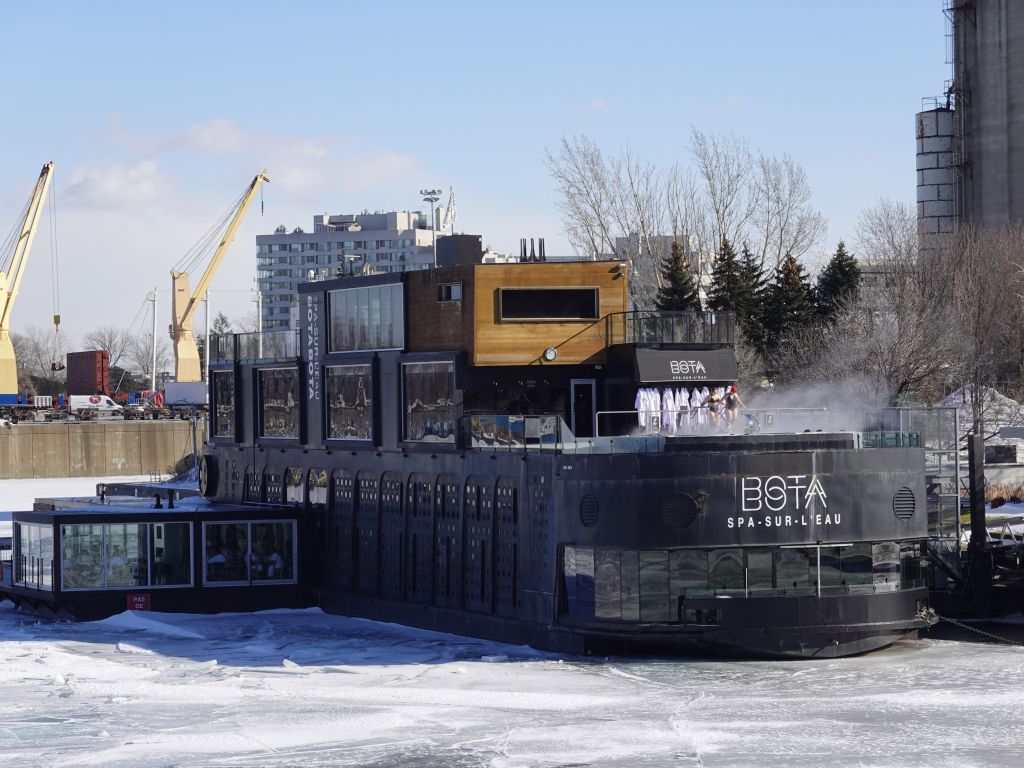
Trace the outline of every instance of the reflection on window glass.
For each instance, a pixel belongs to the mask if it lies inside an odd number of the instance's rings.
[[[791,590],[805,590],[810,588],[812,583],[811,572],[816,566],[816,554],[814,549],[785,548],[779,550],[777,554],[776,571],[776,583],[780,589]]]
[[[576,609],[576,551],[575,547],[568,546],[563,549],[563,567],[564,583],[569,613],[575,613]]]
[[[152,582],[154,586],[188,585],[192,583],[192,550],[189,523],[158,523],[152,526],[151,544]]]
[[[664,622],[670,620],[668,555],[668,551],[642,551],[639,555],[640,593],[640,621],[645,622]]]
[[[640,620],[639,573],[639,553],[635,551],[622,551],[621,556],[621,600],[622,620],[636,622]]]
[[[708,590],[708,562],[707,553],[703,550],[675,550],[670,552],[670,590],[674,602],[681,596],[701,597],[706,595]]]
[[[249,580],[247,561],[249,553],[248,527],[245,522],[239,523],[212,523],[204,525],[205,547],[205,582],[244,582]]]
[[[894,590],[898,588],[900,571],[899,546],[893,542],[885,542],[872,545],[873,582],[876,590]]]
[[[616,619],[621,619],[620,554],[618,550],[606,550],[600,549],[595,551],[595,610],[594,614],[597,618]]]
[[[900,546],[901,589],[911,589],[923,586],[921,566],[921,545],[916,542],[902,542]]]
[[[334,439],[370,440],[372,436],[372,377],[370,365],[327,366],[325,373],[325,387],[328,406],[327,421],[327,437]]]
[[[314,469],[309,472],[307,483],[308,483],[308,498],[310,506],[325,506],[327,502],[328,490],[328,473],[322,469]]]
[[[299,407],[298,402],[298,371],[294,368],[280,368],[259,370],[260,402],[262,414],[261,425],[261,437],[298,438]]]
[[[709,554],[709,580],[712,588],[718,590],[741,590],[745,588],[743,553],[740,549],[731,548],[711,550]]]
[[[403,289],[401,283],[335,290],[329,292],[329,352],[378,349],[400,349],[404,347]]]
[[[453,388],[454,364],[449,362],[403,364],[404,426],[404,440],[454,443],[454,417]]]
[[[107,524],[106,587],[148,586],[148,573],[146,524]]]
[[[820,550],[821,589],[834,589],[841,586],[843,581],[841,567],[842,548],[822,546]]]
[[[63,589],[100,589],[104,588],[104,560],[105,556],[104,535],[104,526],[99,524],[62,525],[62,537]]]
[[[873,584],[872,544],[868,543],[856,543],[851,546],[843,548],[841,556],[841,567],[844,584],[849,588],[856,590],[862,590]]]
[[[252,538],[251,572],[253,581],[285,581],[294,579],[294,522],[253,522],[251,526]]]
[[[214,423],[214,435],[220,437],[232,437],[234,433],[235,403],[235,376],[233,371],[221,371],[213,373],[215,418]]]
[[[576,614],[585,617],[592,617],[594,613],[594,550],[589,548],[582,548],[576,547]]]
[[[301,468],[293,467],[285,469],[285,497],[286,503],[297,504],[304,504],[304,492],[303,471]]]
[[[773,588],[773,552],[769,550],[752,550],[747,552],[747,587],[751,592],[769,590]]]
[[[48,525],[17,523],[15,533],[17,555],[14,565],[14,583],[34,589],[52,590],[53,586],[52,576],[54,547],[52,527]]]

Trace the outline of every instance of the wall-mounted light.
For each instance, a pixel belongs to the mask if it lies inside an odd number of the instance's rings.
[[[555,360],[557,356],[557,352],[555,348],[546,348],[543,353],[543,359],[548,362],[551,362]]]

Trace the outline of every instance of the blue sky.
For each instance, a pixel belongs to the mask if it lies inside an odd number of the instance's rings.
[[[687,159],[691,125],[710,133],[734,133],[767,154],[789,153],[806,169],[817,206],[829,220],[828,237],[817,250],[831,250],[839,238],[853,239],[857,214],[883,196],[914,202],[914,114],[948,79],[941,0],[721,0],[717,2],[416,2],[95,2],[22,3],[5,8],[5,41],[0,54],[7,104],[0,126],[0,229],[13,226],[43,161],[56,161],[57,249],[63,332],[77,338],[101,324],[130,324],[148,289],[158,287],[161,328],[169,317],[169,270],[264,166],[270,174],[263,217],[252,210],[213,285],[213,306],[236,318],[254,308],[249,295],[255,273],[255,236],[279,225],[311,227],[313,213],[424,207],[416,191],[425,186],[456,188],[460,231],[477,232],[497,250],[516,251],[520,236],[546,236],[549,253],[568,252],[543,157],[567,135],[585,134],[611,153],[627,147],[658,166]],[[13,330],[48,325],[52,312],[49,232],[41,232],[13,317]]]

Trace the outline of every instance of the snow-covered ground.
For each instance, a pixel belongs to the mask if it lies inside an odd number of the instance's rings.
[[[904,642],[888,650],[854,659],[789,662],[674,661],[557,657],[528,649],[323,614],[317,610],[210,616],[126,613],[97,623],[43,624],[0,603],[0,756],[10,766],[492,766],[815,766],[950,766],[1020,766],[1024,717],[1024,648],[941,641]]]

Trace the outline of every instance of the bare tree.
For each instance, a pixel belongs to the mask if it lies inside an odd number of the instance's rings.
[[[699,235],[701,247],[714,253],[725,238],[734,243],[746,241],[747,227],[755,208],[756,187],[752,185],[752,158],[746,141],[734,136],[718,136],[705,134],[693,128],[691,132],[691,153],[705,201],[705,221],[701,223]]]
[[[63,367],[67,350],[67,344],[63,336],[48,329],[43,329],[30,325],[25,331],[10,334],[14,348],[20,388],[26,391],[32,390],[31,377],[37,377],[62,380],[65,376],[64,369],[54,370],[55,363]]]
[[[750,240],[758,245],[761,268],[775,269],[788,252],[799,258],[825,235],[826,218],[811,205],[811,190],[803,168],[787,154],[778,159],[761,154],[756,161],[751,229],[757,234]]]
[[[108,352],[110,367],[123,367],[123,363],[132,340],[130,331],[115,326],[109,325],[100,327],[92,331],[84,337],[84,343],[91,348],[104,350]]]
[[[125,356],[131,372],[141,378],[149,379],[153,372],[153,337],[149,334],[142,333],[131,336]],[[166,339],[158,335],[156,347],[156,372],[159,373],[168,369],[172,359],[170,345]]]

